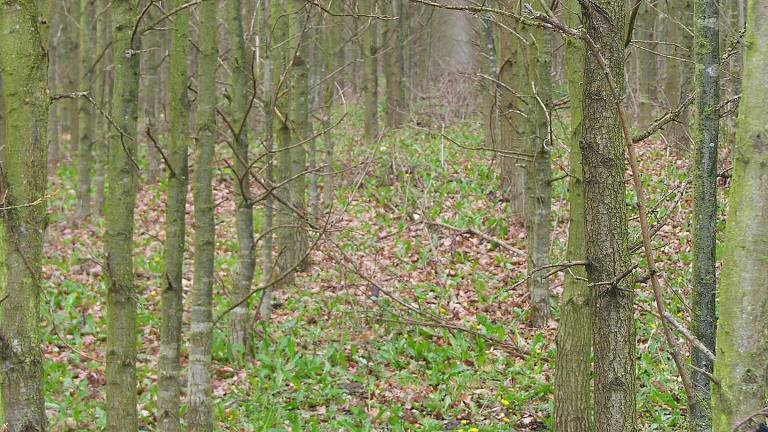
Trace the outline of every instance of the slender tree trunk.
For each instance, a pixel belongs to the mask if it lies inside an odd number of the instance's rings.
[[[302,173],[307,169],[307,152],[305,146],[309,144],[313,135],[312,126],[309,120],[309,69],[308,65],[309,53],[309,20],[307,4],[304,0],[292,0],[291,11],[298,11],[290,16],[290,53],[293,57],[290,69],[292,87],[289,111],[289,124],[291,128],[290,169],[292,179],[288,184],[291,203],[300,214],[292,213],[293,223],[296,227],[293,234],[294,247],[289,258],[292,266],[295,262],[300,270],[306,270],[309,261],[305,258],[308,248],[308,242],[305,219],[309,217],[306,211],[306,175]]]
[[[216,73],[218,59],[217,40],[217,13],[218,5],[214,2],[205,2],[200,5],[200,21],[198,45],[201,49],[198,74],[198,95],[196,160],[194,184],[194,217],[195,221],[194,244],[195,249],[194,260],[193,285],[190,297],[191,310],[190,317],[190,338],[188,380],[188,405],[187,418],[188,430],[194,432],[209,432],[213,431],[212,412],[211,362],[212,336],[212,291],[214,267],[215,239],[214,206],[212,191],[212,181],[215,143]]]
[[[183,10],[174,16],[170,54],[169,94],[170,128],[170,144],[168,153],[169,171],[166,213],[165,273],[163,278],[161,304],[162,321],[158,387],[158,429],[162,432],[181,432],[179,409],[181,393],[180,372],[180,349],[182,342],[183,289],[182,285],[186,227],[185,222],[188,179],[189,102],[187,91],[189,76],[187,67],[189,38],[189,10]],[[174,0],[171,7],[176,8],[183,4],[185,0]]]
[[[48,47],[49,66],[48,71],[48,83],[51,94],[56,94],[60,80],[58,69],[60,51],[62,27],[62,19],[60,11],[60,3],[56,1],[51,1],[48,3],[49,9],[48,14],[50,21],[51,30],[49,34]],[[50,105],[48,123],[48,150],[49,166],[51,173],[54,173],[60,158],[60,124],[61,103],[54,103]],[[2,148],[2,141],[0,141],[0,148]]]
[[[603,70],[594,57],[587,53],[585,63],[585,82],[583,124],[581,145],[584,175],[586,238],[587,272],[593,295],[594,330],[593,343],[595,364],[594,375],[595,430],[599,432],[633,432],[636,427],[635,404],[635,341],[633,280],[631,276],[620,278],[630,267],[624,176],[625,172],[624,142],[615,99]],[[598,0],[591,2],[592,7],[581,11],[587,33],[598,46],[617,85],[622,86],[624,82],[624,58],[625,0]]]
[[[563,290],[557,339],[557,351],[555,375],[555,406],[553,424],[553,432],[594,432],[591,397],[591,362],[592,312],[590,306],[590,289],[585,281],[586,271],[583,266],[575,266],[565,272],[565,285]],[[584,189],[580,143],[582,138],[584,86],[584,63],[586,51],[581,40],[570,38],[565,41],[565,63],[567,68],[568,90],[570,101],[571,124],[568,196],[570,207],[566,261],[584,261],[586,256],[585,238]],[[581,27],[579,0],[567,0],[565,21],[567,25],[576,28]]]
[[[642,128],[649,124],[653,119],[658,95],[657,80],[650,77],[657,77],[658,69],[658,55],[647,50],[658,51],[660,45],[643,42],[638,42],[639,45],[646,49],[635,49],[639,62],[642,67],[638,70],[640,83],[638,96],[639,102],[639,108],[638,118]],[[651,7],[648,2],[643,1],[640,5],[640,9],[637,17],[637,27],[635,31],[636,38],[645,41],[653,41],[659,38],[656,31],[657,12],[655,7]]]
[[[664,88],[668,109],[674,109],[686,98],[691,89],[690,84],[692,73],[691,65],[687,60],[691,58],[692,38],[689,30],[692,26],[692,9],[691,0],[673,0],[667,2],[667,15],[666,19],[667,33],[667,41],[673,45],[665,45],[667,48],[666,52],[669,57],[665,58],[666,64],[666,74]],[[669,124],[667,130],[668,142],[678,150],[684,150],[689,148],[690,138],[687,131],[689,111],[685,109],[677,121]]]
[[[716,254],[718,150],[719,138],[719,114],[718,110],[720,89],[719,80],[719,5],[717,0],[696,0],[694,7],[694,28],[695,32],[694,53],[696,64],[696,102],[694,162],[695,166],[693,228],[693,264],[692,321],[693,333],[711,352],[715,352],[716,316]],[[694,404],[690,407],[689,420],[691,432],[708,432],[712,430],[709,375],[713,372],[713,361],[695,348],[692,352],[692,368],[691,373],[694,390]]]
[[[330,15],[324,14],[323,16],[325,27],[321,34],[321,48],[323,59],[323,75],[326,80],[323,86],[322,99],[322,117],[323,139],[325,154],[326,173],[323,188],[323,206],[329,209],[334,198],[335,192],[335,176],[331,174],[334,170],[334,138],[331,130],[331,118],[336,85],[339,81],[334,77],[329,77],[342,63],[337,61],[339,51],[343,49],[339,47],[340,40],[339,33],[340,22]]]
[[[385,91],[385,118],[387,127],[395,129],[400,128],[404,121],[404,112],[403,105],[404,92],[402,86],[403,80],[401,66],[405,47],[402,32],[404,28],[403,23],[405,19],[401,9],[401,0],[389,0],[384,2],[387,15],[399,17],[398,19],[385,22],[385,30],[382,38],[384,45],[388,47],[384,55],[384,72],[386,84]]]
[[[66,91],[71,92],[77,92],[81,90],[80,85],[80,54],[79,40],[80,38],[79,23],[80,9],[80,0],[68,2],[63,2],[64,9],[68,16],[64,18],[67,22],[66,30],[67,40],[67,45],[66,55],[63,62],[68,73],[68,85]],[[79,118],[80,114],[79,111],[80,98],[72,98],[68,105],[67,112],[69,119],[69,153],[72,160],[78,155],[80,133]]]
[[[91,172],[93,157],[92,155],[96,120],[92,104],[87,100],[80,98],[79,123],[80,127],[78,169],[78,217],[82,220],[87,219],[91,210]],[[96,8],[96,0],[80,0],[81,9],[80,14],[80,66],[82,90],[92,93],[93,89],[92,83],[94,75],[92,66],[94,58],[95,47],[98,47],[95,16]]]
[[[481,87],[486,95],[485,109],[483,114],[485,127],[485,137],[486,147],[493,149],[498,147],[499,143],[498,102],[497,96],[500,89],[494,80],[498,80],[497,66],[496,43],[494,36],[494,28],[495,26],[493,14],[489,13],[483,16],[481,29],[482,33],[484,63],[483,73],[488,76],[480,79],[482,83]],[[494,7],[493,2],[488,5]]]
[[[109,149],[108,176],[109,187],[106,198],[106,227],[105,244],[107,259],[107,317],[106,390],[107,430],[133,432],[137,430],[136,359],[137,352],[136,317],[136,296],[133,283],[133,236],[137,178],[136,143],[138,108],[140,38],[130,38],[135,24],[138,5],[137,0],[113,0],[111,7],[114,21],[113,42],[113,64],[115,76],[112,117],[123,133],[134,135],[128,138],[118,131],[112,130]]]
[[[158,114],[157,106],[160,99],[160,89],[159,80],[161,56],[161,43],[160,36],[165,32],[149,31],[142,36],[144,53],[142,57],[142,84],[140,90],[140,101],[142,105],[143,127],[139,136],[139,142],[146,146],[146,158],[147,164],[146,179],[147,183],[155,183],[160,173],[161,167],[161,157],[154,145],[144,132],[147,127],[157,136]],[[156,8],[149,8],[145,19],[150,22],[156,19]],[[147,2],[153,0],[141,0]]]
[[[248,125],[245,115],[248,111],[251,64],[247,55],[243,38],[242,9],[240,0],[227,0],[227,23],[229,30],[229,43],[231,63],[230,67],[232,72],[230,122],[234,125],[236,134],[233,138],[234,162],[236,181],[236,220],[238,244],[238,260],[234,285],[233,300],[239,302],[249,294],[253,282],[255,265],[255,257],[253,227],[253,208],[250,200],[249,147],[247,131]],[[236,352],[247,350],[249,320],[248,301],[231,311],[231,325],[232,349]]]
[[[529,112],[529,153],[533,156],[527,167],[527,213],[526,234],[528,253],[527,266],[530,273],[537,268],[549,264],[549,255],[551,228],[550,220],[551,206],[551,150],[552,143],[549,118],[552,106],[552,33],[548,30],[535,28],[530,31],[528,39],[527,64],[529,71],[530,83],[525,91],[534,96],[528,100]],[[531,303],[530,321],[534,326],[540,328],[546,325],[550,315],[548,279],[545,272],[534,272],[528,283]]]
[[[500,141],[496,148],[504,153],[498,153],[501,187],[503,195],[509,199],[509,206],[512,217],[519,221],[525,221],[526,193],[526,165],[524,161],[512,155],[515,153],[523,154],[527,152],[527,130],[525,114],[528,110],[526,102],[520,95],[525,94],[530,86],[526,68],[521,66],[524,62],[524,41],[517,35],[508,30],[522,30],[522,26],[515,22],[505,20],[506,28],[500,28],[498,36],[498,79],[504,85],[498,86],[499,92],[498,99],[500,114]]]
[[[363,31],[360,48],[364,60],[361,92],[364,98],[364,107],[365,111],[364,120],[364,142],[369,145],[373,144],[377,141],[380,131],[379,127],[378,108],[378,64],[379,60],[378,49],[378,19],[374,18],[368,18],[367,20],[360,18],[361,25],[368,26]],[[370,0],[364,12],[372,15],[377,13],[377,0]]]
[[[44,49],[46,36],[39,24],[42,20],[34,0],[20,0],[3,2],[0,8],[0,54],[0,73],[3,77],[4,121],[4,146],[3,175],[0,185],[3,191],[2,212],[0,220],[0,296],[0,358],[0,424],[4,424],[9,432],[42,432],[47,428],[44,401],[43,364],[40,348],[40,287],[42,268],[42,246],[46,223],[47,143],[46,135],[49,106],[49,96],[47,84],[47,54]]]
[[[768,4],[765,0],[749,0],[747,7],[747,32],[745,41],[744,70],[734,162],[734,171],[730,194],[729,211],[719,292],[719,319],[717,331],[715,376],[721,385],[713,388],[713,432],[730,432],[737,423],[765,407],[768,395],[765,380],[768,375],[768,334],[765,330],[765,312],[768,308],[768,186],[768,108],[765,102],[768,97],[768,80],[765,73],[768,68]]]
[[[107,46],[111,41],[111,12],[108,6],[111,0],[99,0],[99,10],[103,12],[98,20],[99,46],[99,53],[104,52],[102,59],[95,68],[100,71],[100,84],[97,88],[99,96],[97,100],[106,111],[111,114],[114,74],[112,70],[106,67],[111,61],[113,54],[112,48]],[[108,157],[110,137],[112,127],[103,115],[99,114],[97,118],[98,132],[94,149],[94,209],[99,214],[103,214],[105,201],[105,173]]]
[[[262,16],[261,27],[262,35],[263,71],[264,113],[264,149],[267,154],[266,158],[266,167],[264,176],[267,184],[271,185],[274,180],[273,170],[274,162],[272,155],[273,147],[273,140],[274,106],[275,96],[273,90],[272,40],[271,25],[272,21],[270,0],[263,0],[262,5]],[[272,250],[273,244],[274,198],[272,194],[268,194],[264,200],[263,245],[263,261],[262,284],[267,285],[272,279],[273,267]],[[268,288],[263,291],[259,305],[259,316],[262,321],[268,321],[272,310],[271,305],[272,289]]]

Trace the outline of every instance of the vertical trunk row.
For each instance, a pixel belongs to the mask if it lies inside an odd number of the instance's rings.
[[[4,150],[3,170],[4,178],[0,179],[4,198],[0,220],[0,297],[0,354],[0,423],[5,424],[9,432],[43,432],[46,428],[42,359],[40,350],[39,315],[40,275],[42,271],[42,253],[43,235],[46,223],[47,143],[46,137],[49,102],[47,83],[47,55],[44,50],[45,36],[39,26],[40,16],[34,0],[3,2],[0,8],[0,58],[0,70],[3,77],[4,120]]]
[[[185,224],[188,177],[189,101],[187,91],[189,80],[187,65],[188,60],[189,14],[188,10],[183,10],[174,16],[170,57],[169,88],[170,144],[168,152],[169,172],[166,212],[165,272],[162,283],[161,302],[161,312],[162,316],[158,387],[158,429],[162,432],[177,432],[181,431],[179,415],[181,386],[180,381],[180,354],[183,307],[182,303],[183,295],[182,283],[186,225]],[[171,7],[175,8],[180,6],[185,0],[174,0]]]
[[[89,216],[91,209],[91,179],[92,155],[96,118],[92,104],[83,98],[79,98],[79,135],[78,174],[78,217],[82,220]],[[91,96],[94,89],[92,85],[94,73],[93,63],[95,48],[98,47],[95,16],[96,10],[96,0],[80,0],[80,55],[81,90],[88,92]]]
[[[594,352],[594,395],[596,432],[629,432],[635,430],[635,342],[633,278],[629,277],[620,278],[630,267],[624,175],[625,171],[624,141],[615,99],[603,69],[592,55],[587,53],[585,63],[582,141],[581,146],[584,176],[586,240],[587,275],[592,286],[594,322],[593,342]],[[600,49],[619,91],[623,94],[624,72],[624,58],[625,0],[595,0],[582,10],[583,20],[587,33]]]
[[[693,228],[693,267],[692,314],[691,319],[693,333],[711,352],[715,352],[716,314],[715,310],[716,294],[716,253],[718,149],[719,137],[719,114],[718,110],[720,90],[719,79],[719,5],[717,0],[696,0],[694,6],[694,48],[697,110],[695,119],[694,140],[694,162],[695,166]],[[692,359],[691,375],[694,391],[694,402],[690,408],[689,421],[691,432],[711,432],[710,378],[706,375],[713,373],[713,365],[710,359],[694,348],[691,353]]]
[[[232,78],[231,89],[232,89],[231,104],[229,111],[231,122],[235,129],[231,147],[234,153],[234,168],[236,179],[236,225],[238,244],[238,259],[234,285],[233,300],[238,303],[249,294],[254,277],[255,261],[253,226],[253,209],[250,199],[249,151],[247,114],[250,94],[251,63],[246,53],[242,20],[241,0],[227,0],[227,24],[229,32],[229,42]],[[231,326],[233,350],[240,352],[247,348],[249,319],[247,301],[231,311]]]
[[[765,328],[765,312],[768,308],[768,177],[768,106],[765,102],[768,97],[768,79],[765,74],[768,67],[768,2],[761,0],[749,0],[747,8],[747,32],[745,42],[744,69],[734,161],[734,173],[730,193],[729,212],[719,293],[719,318],[717,331],[715,376],[720,382],[713,395],[713,431],[718,432],[731,431],[737,423],[764,407],[768,395],[765,382],[768,371],[768,339]]]
[[[136,295],[134,291],[132,252],[137,178],[136,143],[138,108],[140,37],[132,38],[138,5],[137,0],[114,0],[112,6],[114,24],[112,53],[115,77],[112,116],[122,133],[112,129],[109,148],[108,165],[108,178],[109,186],[106,198],[106,227],[105,244],[107,259],[107,317],[106,390],[107,430],[137,431],[136,360],[137,351],[136,328]],[[133,136],[122,136],[123,132]]]
[[[196,161],[193,193],[194,199],[194,259],[193,284],[190,296],[190,315],[187,422],[190,432],[211,432],[213,428],[212,421],[212,392],[210,371],[212,342],[212,292],[214,265],[215,239],[214,206],[212,191],[212,181],[215,143],[216,75],[218,61],[217,40],[217,3],[211,1],[201,3],[198,42],[199,49],[198,92],[198,106],[196,124]]]
[[[527,64],[530,83],[524,91],[533,95],[528,101],[529,153],[532,158],[527,167],[526,209],[527,266],[529,273],[539,267],[549,265],[551,194],[551,155],[552,137],[549,120],[552,104],[552,35],[550,31],[539,28],[531,29],[528,39]],[[531,304],[529,320],[536,328],[545,326],[550,315],[549,304],[549,286],[545,271],[534,272],[528,282]]]
[[[557,353],[555,375],[555,407],[553,421],[553,432],[592,432],[594,428],[591,399],[591,358],[592,316],[590,305],[590,289],[585,281],[587,271],[581,266],[575,266],[565,273],[565,285],[563,290],[557,339]],[[583,42],[569,37],[565,42],[565,59],[570,100],[571,124],[568,197],[570,207],[566,261],[583,261],[586,255],[585,242],[584,187],[580,145],[583,121],[582,107],[584,95],[583,85],[585,52]],[[567,0],[565,21],[567,25],[574,28],[581,27],[579,0]]]

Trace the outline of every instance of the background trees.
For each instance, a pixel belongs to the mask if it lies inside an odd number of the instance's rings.
[[[0,69],[2,124],[0,317],[3,417],[10,431],[29,420],[39,431],[49,418],[52,430],[395,430],[710,430],[753,430],[762,422],[759,354],[744,355],[745,339],[759,352],[760,273],[760,145],[766,114],[759,106],[763,1],[723,6],[711,1],[684,2],[485,2],[480,6],[427,0],[244,2],[234,0],[78,2],[67,2],[7,3],[0,18],[3,58]],[[748,89],[734,148],[732,120],[743,88]],[[723,256],[723,296],[716,297],[717,251]],[[740,23],[748,24],[746,61],[734,60],[742,54]],[[713,337],[717,301],[722,311],[717,347]],[[23,380],[31,397],[8,389]],[[46,142],[51,154],[46,187],[44,166]],[[727,221],[727,243],[716,242]],[[45,53],[53,66],[46,77]]]

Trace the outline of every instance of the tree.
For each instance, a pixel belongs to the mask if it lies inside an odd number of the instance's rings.
[[[66,22],[64,33],[65,40],[64,45],[64,71],[66,82],[65,91],[70,92],[76,92],[80,91],[80,62],[76,60],[80,58],[79,42],[80,34],[79,27],[80,1],[63,2],[62,6]],[[80,99],[74,98],[67,104],[66,113],[68,117],[69,148],[70,158],[74,158],[78,154],[80,133],[79,120],[79,109]]]
[[[363,33],[359,39],[361,55],[364,63],[363,68],[361,93],[364,99],[364,142],[369,145],[375,143],[379,136],[378,96],[379,92],[378,85],[378,64],[379,60],[378,49],[378,20],[374,17],[364,19],[359,17],[358,22],[363,25],[358,29]],[[375,15],[377,11],[378,0],[369,0],[365,9],[360,13]]]
[[[716,257],[717,195],[719,132],[719,113],[718,109],[720,89],[719,80],[720,59],[719,46],[719,5],[717,0],[696,0],[694,4],[694,46],[697,109],[695,114],[694,137],[694,161],[695,169],[693,213],[693,261],[692,314],[691,319],[693,333],[711,352],[715,352],[716,316],[715,308],[716,296]],[[693,403],[689,414],[690,432],[707,432],[712,430],[710,396],[710,376],[713,371],[713,362],[704,354],[694,349],[691,354],[692,366],[691,374],[694,393]]]
[[[400,128],[405,120],[406,109],[405,102],[404,59],[404,52],[406,48],[406,40],[407,18],[403,1],[399,0],[389,0],[384,3],[387,15],[396,16],[398,20],[388,20],[384,25],[384,33],[382,38],[388,47],[384,54],[383,61],[386,79],[385,97],[386,101],[385,108],[385,118],[388,128]]]
[[[111,19],[110,0],[99,0],[99,10],[103,11],[97,21],[97,26],[99,45],[99,52],[102,56],[102,60],[96,64],[99,74],[100,85],[97,86],[98,102],[109,114],[111,112],[114,76],[112,68],[106,67],[106,63],[112,63],[106,59],[112,59],[111,39],[112,23]],[[98,214],[103,214],[105,199],[105,185],[106,169],[111,126],[105,116],[99,115],[97,119],[97,131],[94,150],[94,196],[93,207]]]
[[[249,105],[249,87],[251,71],[250,61],[247,56],[243,36],[241,0],[227,0],[227,15],[226,19],[229,32],[230,59],[232,73],[230,115],[230,123],[234,127],[231,147],[234,154],[234,170],[236,178],[236,220],[238,244],[238,259],[233,292],[234,300],[240,302],[249,295],[254,277],[255,259],[253,228],[253,208],[250,197],[249,152],[247,114],[250,110]],[[231,321],[233,350],[242,350],[247,348],[249,319],[247,300],[232,311]]]
[[[212,391],[210,374],[212,337],[212,289],[214,273],[215,235],[214,208],[212,185],[216,126],[215,121],[216,99],[216,73],[218,61],[217,38],[217,2],[201,2],[198,42],[199,49],[198,90],[198,106],[196,122],[196,161],[193,191],[195,228],[194,235],[194,257],[193,284],[190,296],[190,315],[187,422],[189,431],[200,432],[209,432],[213,431],[212,414]]]
[[[183,307],[182,303],[183,297],[182,283],[186,225],[186,204],[188,181],[189,100],[187,92],[189,82],[188,63],[189,15],[188,10],[182,10],[174,16],[170,54],[170,73],[169,77],[170,93],[169,103],[170,123],[170,145],[168,153],[169,172],[168,185],[168,196],[166,204],[166,237],[164,263],[165,265],[161,296],[161,308],[162,320],[158,388],[158,429],[162,432],[177,432],[181,430],[179,415],[181,386],[180,379],[180,355]],[[174,0],[172,7],[177,8],[183,4],[185,0]]]
[[[263,0],[262,5],[261,24],[263,63],[263,96],[264,124],[263,135],[266,168],[264,177],[268,185],[272,184],[274,180],[273,170],[274,164],[272,151],[274,138],[273,127],[275,122],[273,113],[275,108],[275,95],[273,91],[273,76],[271,18],[272,7],[269,0]],[[273,266],[273,256],[272,251],[274,234],[273,230],[274,218],[274,198],[271,193],[266,195],[264,202],[262,281],[263,285],[267,285],[272,280]],[[269,320],[271,313],[271,288],[265,288],[259,302],[259,318],[263,321]]]
[[[719,293],[719,318],[717,330],[715,376],[721,385],[715,387],[713,398],[713,431],[718,432],[732,431],[737,424],[764,407],[768,394],[764,379],[768,374],[768,335],[765,330],[764,316],[768,306],[768,232],[768,107],[764,102],[768,97],[768,79],[764,76],[768,64],[768,28],[764,24],[768,16],[768,3],[764,0],[750,0],[747,7],[745,47],[743,66],[742,92],[734,157],[734,166]]]
[[[585,281],[586,272],[583,266],[574,266],[565,273],[565,284],[562,296],[559,327],[556,341],[557,349],[555,376],[555,402],[553,425],[553,432],[592,432],[594,428],[591,399],[591,362],[592,314],[590,300],[590,289]],[[567,38],[565,42],[565,60],[570,101],[571,124],[568,197],[570,207],[566,259],[570,262],[585,260],[585,216],[584,187],[580,144],[583,131],[582,105],[584,96],[584,64],[586,52],[583,42],[574,38]],[[581,26],[579,0],[567,0],[565,20],[568,27],[577,28]]]
[[[47,119],[50,99],[47,84],[47,69],[46,36],[39,25],[42,21],[35,0],[4,1],[0,8],[0,58],[0,73],[3,78],[4,159],[0,187],[3,191],[2,210],[0,216],[0,371],[0,392],[2,403],[0,410],[0,424],[7,424],[8,432],[43,432],[46,427],[42,357],[40,347],[40,284],[41,280],[43,235],[46,226],[47,142]]]
[[[662,89],[665,95],[668,109],[674,109],[685,99],[691,90],[690,85],[692,72],[689,61],[692,41],[690,30],[692,22],[692,9],[691,0],[675,0],[666,2],[667,8],[664,24],[666,32],[665,44],[667,57],[664,58],[666,65],[664,84]],[[690,141],[687,130],[689,114],[687,109],[682,112],[678,120],[668,126],[669,142],[679,150],[688,149]]]
[[[136,294],[134,290],[132,253],[133,247],[134,213],[138,172],[136,157],[136,143],[138,108],[140,37],[134,37],[133,33],[138,7],[138,0],[116,0],[112,2],[113,24],[113,65],[115,77],[112,113],[119,130],[113,130],[110,138],[107,173],[109,185],[106,194],[106,232],[105,237],[107,292],[106,406],[107,410],[107,430],[137,431],[136,359],[137,351],[136,318]]]
[[[80,98],[79,124],[78,183],[78,198],[79,202],[78,215],[81,219],[86,218],[90,214],[91,206],[91,180],[92,156],[96,119],[93,107],[88,100]],[[80,82],[83,86],[83,90],[91,94],[93,90],[94,69],[92,66],[95,48],[99,45],[96,41],[98,36],[96,29],[96,0],[80,0],[81,9],[79,30],[80,38],[79,44],[80,48],[80,65],[79,70],[81,74]]]
[[[549,257],[551,226],[550,222],[551,204],[551,150],[550,116],[552,105],[552,35],[550,31],[542,28],[531,28],[527,41],[526,60],[530,82],[525,90],[517,89],[533,96],[528,99],[528,152],[531,158],[527,166],[527,183],[526,187],[527,209],[526,236],[528,248],[528,270],[531,275],[528,282],[531,304],[530,322],[537,327],[545,326],[550,315],[549,304],[549,286],[546,274],[535,269],[549,264]]]
[[[526,102],[521,95],[530,87],[526,67],[520,67],[526,63],[524,57],[525,41],[518,36],[522,24],[509,20],[502,20],[505,25],[499,27],[497,39],[498,80],[501,84],[496,87],[499,92],[497,99],[499,106],[499,126],[500,141],[496,147],[499,152],[499,166],[502,192],[509,201],[510,211],[513,217],[519,221],[524,221],[526,201],[525,195],[526,181],[526,166],[520,155],[527,153],[527,141]]]
[[[623,277],[630,267],[624,176],[625,172],[624,143],[622,127],[616,107],[616,100],[604,70],[593,54],[587,54],[585,62],[583,115],[581,149],[582,153],[585,207],[587,275],[592,288],[593,322],[595,431],[626,432],[635,430],[635,342],[633,281],[631,276]],[[624,58],[625,0],[595,0],[582,10],[582,18],[587,34],[599,48],[622,98],[624,78]]]

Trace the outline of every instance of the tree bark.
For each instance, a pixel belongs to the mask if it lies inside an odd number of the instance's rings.
[[[590,289],[585,281],[587,276],[584,266],[576,266],[565,271],[565,285],[563,290],[557,339],[557,355],[555,365],[555,405],[553,423],[553,432],[594,432],[591,390],[591,362],[592,312],[590,306]],[[566,261],[584,261],[586,257],[585,236],[585,208],[583,175],[580,144],[583,132],[583,118],[582,107],[584,96],[584,63],[586,51],[582,41],[571,38],[565,40],[565,55],[570,103],[571,124],[568,197],[570,207]],[[567,0],[565,20],[569,27],[577,28],[581,26],[579,0]]]
[[[694,6],[694,50],[697,106],[694,131],[694,161],[695,169],[693,225],[693,264],[692,315],[692,332],[711,352],[715,352],[716,318],[716,252],[718,154],[719,142],[719,113],[718,109],[720,89],[719,80],[720,74],[719,31],[718,27],[719,5],[717,0],[696,0]],[[697,349],[691,349],[692,367],[691,373],[694,395],[689,415],[689,431],[694,432],[708,432],[712,430],[709,375],[713,372],[713,362]]]
[[[273,90],[273,68],[272,51],[271,14],[272,8],[270,0],[263,0],[262,5],[262,19],[261,23],[263,67],[264,117],[264,149],[267,154],[265,158],[266,166],[264,177],[268,186],[274,182],[274,162],[272,154],[274,143],[273,124],[277,123],[274,119],[275,97]],[[265,197],[264,204],[262,282],[265,286],[272,280],[273,266],[272,250],[273,246],[274,201],[273,194],[269,194]],[[268,321],[272,311],[271,305],[272,289],[268,288],[263,291],[259,304],[259,318],[263,321]]]
[[[666,46],[666,54],[671,57],[663,58],[666,64],[664,89],[668,110],[677,107],[687,96],[690,90],[690,82],[693,71],[691,65],[687,60],[691,58],[692,38],[689,30],[692,26],[692,7],[691,0],[676,0],[667,2],[667,14],[665,21],[666,31],[666,41],[673,44]],[[689,149],[690,145],[690,138],[688,134],[688,128],[689,110],[685,109],[681,114],[677,122],[670,123],[667,128],[668,141],[677,151]]]
[[[364,99],[364,142],[369,145],[373,145],[377,141],[380,132],[378,110],[378,64],[379,60],[378,49],[378,19],[374,18],[358,18],[359,22],[364,26],[360,40],[360,50],[364,61],[361,92]],[[373,15],[377,13],[378,0],[370,0],[367,7],[361,12]]]
[[[213,431],[212,406],[211,359],[212,341],[212,290],[214,270],[215,236],[214,207],[212,185],[216,126],[215,121],[216,97],[216,73],[218,61],[217,38],[217,3],[211,1],[200,4],[200,22],[198,40],[199,51],[198,88],[198,106],[196,124],[196,161],[193,193],[194,197],[194,218],[195,222],[193,286],[190,296],[190,329],[188,381],[188,403],[187,418],[188,430],[192,432],[209,432]]]
[[[87,100],[79,98],[79,135],[78,176],[78,198],[79,204],[77,214],[81,221],[87,219],[91,210],[91,171],[93,158],[92,154],[96,119],[92,104]],[[91,94],[93,90],[92,84],[94,75],[92,67],[95,49],[98,45],[97,38],[95,15],[96,9],[96,0],[80,0],[80,56],[81,90]]]
[[[47,124],[50,99],[47,84],[47,54],[44,49],[47,40],[39,24],[42,20],[35,2],[31,0],[6,1],[0,7],[0,57],[0,72],[3,76],[4,122],[4,143],[3,177],[0,186],[3,191],[2,211],[0,215],[0,299],[0,352],[0,424],[6,424],[8,432],[43,432],[46,428],[44,400],[43,361],[40,348],[40,287],[42,268],[42,246],[47,217],[46,213],[47,155]]]
[[[521,24],[505,19],[506,28],[498,28],[498,78],[501,85],[497,86],[499,107],[500,141],[496,147],[505,153],[498,153],[501,191],[509,201],[510,212],[513,218],[521,222],[525,220],[526,210],[526,163],[518,158],[511,156],[509,152],[526,153],[528,149],[526,112],[528,112],[526,102],[522,96],[530,86],[527,74],[527,69],[523,66],[525,61],[523,53],[526,44],[517,34],[513,34],[509,29],[519,32],[522,28]]]
[[[620,277],[631,267],[628,250],[628,228],[624,181],[625,169],[624,140],[615,98],[603,69],[594,56],[588,53],[585,58],[583,132],[581,144],[584,175],[586,239],[587,272],[589,282],[592,286],[594,323],[593,341],[594,357],[594,377],[595,430],[599,432],[631,432],[635,430],[635,342],[633,277]],[[587,33],[599,48],[617,85],[624,86],[624,72],[625,0],[597,0],[588,3],[591,7],[582,9],[582,17]],[[619,88],[619,98],[623,96],[623,88]]]
[[[248,125],[245,115],[249,110],[251,64],[246,53],[243,32],[241,0],[227,0],[227,23],[229,31],[229,42],[232,77],[231,90],[230,121],[236,130],[233,143],[236,198],[236,226],[238,242],[238,259],[234,285],[233,300],[239,302],[249,294],[253,282],[255,266],[255,257],[253,227],[253,209],[250,196]],[[249,311],[247,300],[231,312],[231,333],[232,349],[236,352],[246,352],[248,343]]]
[[[764,380],[768,373],[768,335],[765,330],[765,312],[768,308],[768,186],[768,108],[765,102],[768,97],[768,80],[765,75],[768,65],[768,2],[761,0],[749,0],[747,8],[747,32],[745,40],[744,71],[734,161],[734,172],[732,181],[719,296],[719,319],[717,331],[715,376],[720,382],[713,395],[713,432],[730,432],[736,424],[765,407],[768,394]]]
[[[114,81],[114,71],[106,67],[113,55],[113,48],[106,46],[111,43],[112,33],[111,28],[112,24],[110,8],[106,7],[110,4],[110,0],[100,0],[98,9],[103,11],[97,24],[99,36],[99,54],[104,50],[103,58],[96,67],[99,71],[100,84],[97,88],[99,97],[96,99],[107,113],[111,114],[112,100]],[[105,201],[105,182],[110,136],[112,127],[104,116],[99,114],[97,118],[98,131],[94,151],[94,196],[93,207],[98,214],[103,214]]]
[[[65,45],[65,57],[62,63],[66,65],[65,69],[67,76],[67,81],[66,92],[76,92],[80,91],[80,63],[78,60],[80,57],[79,38],[80,40],[79,22],[80,8],[80,0],[61,3],[64,9],[66,22],[65,31],[66,38]],[[69,153],[72,160],[78,155],[79,147],[80,130],[79,121],[79,105],[81,101],[77,98],[73,98],[68,101],[67,106],[69,141]]]
[[[162,432],[180,432],[180,399],[181,395],[180,370],[180,349],[182,341],[183,289],[182,285],[186,227],[185,223],[188,180],[189,100],[187,92],[190,77],[187,69],[189,37],[189,10],[183,10],[174,16],[170,54],[170,67],[169,82],[170,144],[168,154],[169,171],[166,210],[165,272],[162,283],[161,312],[162,316],[158,387],[158,429]],[[181,6],[185,0],[173,0],[172,9]]]
[[[527,218],[526,229],[527,251],[527,268],[532,274],[528,282],[531,309],[529,319],[533,326],[541,328],[546,325],[550,315],[549,300],[549,284],[545,272],[533,272],[537,268],[549,264],[549,257],[551,226],[550,222],[551,204],[551,148],[552,144],[549,117],[552,105],[552,36],[551,31],[539,28],[531,28],[528,38],[528,48],[526,54],[530,80],[526,93],[530,92],[532,96],[528,101],[529,115],[528,127],[529,153],[533,156],[527,167]]]
[[[137,351],[136,318],[136,294],[134,290],[132,253],[133,249],[134,212],[138,172],[136,166],[136,141],[138,113],[139,66],[140,38],[131,38],[138,6],[137,0],[119,0],[112,3],[114,24],[113,39],[113,61],[115,77],[112,117],[123,132],[134,136],[123,136],[121,132],[112,130],[110,142],[108,169],[108,187],[106,199],[106,227],[105,244],[107,259],[107,317],[106,390],[107,430],[137,431],[136,359]]]

